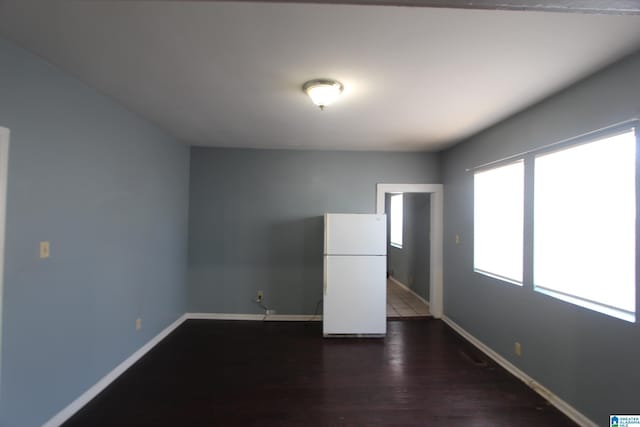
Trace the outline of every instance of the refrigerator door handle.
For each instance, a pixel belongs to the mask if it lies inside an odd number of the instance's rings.
[[[324,260],[323,270],[324,268],[323,277],[323,296],[326,296],[327,294],[327,281],[328,283],[327,276],[328,269],[327,264],[327,259],[325,255]]]

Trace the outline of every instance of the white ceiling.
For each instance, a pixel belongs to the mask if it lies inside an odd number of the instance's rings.
[[[230,2],[143,1],[16,2],[0,1],[0,33],[54,63],[189,144],[228,147],[371,150],[437,150],[472,135],[635,50],[640,49],[640,16],[625,16],[367,6]],[[305,80],[328,77],[340,80],[346,87],[341,99],[321,113],[300,89]]]

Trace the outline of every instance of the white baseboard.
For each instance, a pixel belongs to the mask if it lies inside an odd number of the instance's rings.
[[[60,426],[114,381],[129,368],[180,325],[187,319],[187,315],[183,315],[150,340],[142,347],[117,366],[72,402],[54,416],[44,423],[42,427],[56,427]]]
[[[271,321],[322,321],[322,315],[280,315],[276,314],[272,315],[256,314],[246,314],[224,313],[186,313],[185,316],[189,319],[229,320]]]
[[[278,315],[278,314],[266,316],[262,314],[243,314],[221,313],[186,313],[150,340],[142,347],[117,366],[72,402],[42,425],[42,427],[58,427],[64,423],[114,381],[135,363],[173,331],[184,322],[189,319],[233,320],[272,321],[318,321],[322,320],[322,315]]]
[[[277,321],[317,321],[322,320],[322,315],[271,315],[267,316],[258,314],[204,313],[185,313],[144,345],[58,413],[44,423],[42,427],[57,427],[61,425],[95,397],[186,320],[192,319],[230,320]],[[448,317],[443,315],[442,320],[458,333],[501,366],[547,400],[558,409],[579,425],[583,427],[597,427],[597,424],[566,402],[536,381],[507,360],[480,341]],[[403,284],[392,278],[390,279],[406,288]]]
[[[408,286],[398,280],[392,276],[389,276],[389,279],[399,286],[407,291],[413,295],[417,298],[422,302],[428,306],[426,307],[430,307],[430,302],[425,299]]]
[[[547,400],[555,407],[579,425],[583,427],[597,427],[597,424],[542,385],[529,376],[524,372],[483,343],[446,316],[442,316],[442,320],[458,333],[501,366]]]

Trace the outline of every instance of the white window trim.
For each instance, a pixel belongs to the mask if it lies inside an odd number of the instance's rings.
[[[576,306],[581,307],[623,320],[633,323],[636,321],[636,313],[626,311],[618,308],[608,306],[602,303],[588,300],[576,296],[534,285],[534,291],[572,304]]]
[[[529,154],[535,157],[554,153],[580,146],[592,143],[627,132],[634,128],[636,139],[636,150],[640,144],[640,120],[636,119],[635,119],[615,125],[556,143],[547,148],[532,151]],[[554,299],[564,301],[576,306],[584,308],[633,323],[637,322],[636,321],[639,308],[638,303],[638,277],[636,277],[636,295],[635,312],[626,311],[616,307],[612,307],[601,302],[589,300],[584,298],[559,291],[536,285],[534,276],[531,279],[533,291],[550,297]],[[636,180],[640,172],[640,168],[638,160],[638,150],[636,153]],[[639,247],[636,242],[636,273],[638,270],[637,263],[637,259]],[[531,271],[535,270],[535,259],[532,258]],[[636,200],[636,216],[639,215],[638,207],[638,200]],[[535,218],[532,211],[531,216],[535,229]],[[636,228],[635,233],[637,240],[638,230],[636,221]],[[533,177],[535,180],[535,168],[534,166]],[[536,194],[532,194],[530,197],[534,198]],[[534,236],[532,234],[531,239],[533,243]]]
[[[634,118],[619,123],[563,140],[541,147],[468,169],[465,171],[472,172],[493,168],[515,161],[525,161],[525,219],[527,215],[527,197],[534,198],[533,194],[527,195],[526,182],[527,178],[528,158],[535,159],[535,156],[547,154],[577,146],[594,142],[635,128],[636,140],[636,151],[640,145],[640,119]],[[525,260],[523,281],[522,283],[474,268],[474,272],[493,279],[530,289],[537,293],[545,295],[568,303],[626,321],[636,323],[640,306],[638,295],[640,289],[636,286],[636,300],[635,313],[608,306],[602,303],[592,301],[535,285],[533,277],[527,275],[526,263],[531,262],[530,266],[532,275],[535,261],[533,258]],[[640,174],[640,162],[636,159],[636,177]],[[525,240],[523,249],[526,255],[527,228],[525,223]],[[640,210],[637,209],[638,201],[636,201],[636,215],[640,215]],[[636,243],[636,259],[640,247]],[[535,221],[532,210],[531,215],[531,221]],[[530,237],[533,245],[533,233]],[[636,224],[636,237],[638,232]],[[640,152],[636,152],[636,158]]]
[[[524,156],[520,157],[516,157],[506,160],[493,163],[489,166],[485,166],[477,168],[473,171],[475,176],[476,173],[483,172],[521,162],[523,166],[523,219],[523,256],[525,251],[526,227],[525,221],[527,204],[526,203],[527,194],[526,193],[527,189],[526,184],[527,165]],[[522,266],[523,270],[522,280],[520,281],[478,268],[475,268],[475,238],[474,240],[473,257],[472,264],[473,272],[502,282],[520,287],[524,287],[525,279],[525,262],[524,257]],[[473,235],[475,232],[475,210],[474,212],[474,225],[472,233]],[[474,198],[475,196],[475,189],[474,191]]]
[[[486,271],[480,269],[474,268],[474,272],[481,275],[489,277],[493,279],[494,279],[521,287],[523,287],[523,281],[519,281],[512,279],[493,273]]]

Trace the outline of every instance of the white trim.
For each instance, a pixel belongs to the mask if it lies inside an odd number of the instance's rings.
[[[60,426],[114,381],[155,346],[180,325],[188,318],[186,314],[181,316],[174,322],[154,337],[143,346],[116,367],[63,409],[41,426],[43,427],[56,427]]]
[[[579,425],[583,427],[597,427],[597,424],[535,380],[468,332],[452,320],[445,315],[441,318],[445,323],[485,354],[548,401],[555,407]]]
[[[429,307],[430,305],[429,301],[428,301],[418,294],[412,289],[392,276],[389,276],[389,279],[402,288],[410,293],[418,299]]]
[[[480,269],[474,268],[474,272],[481,275],[507,283],[518,286],[523,287],[523,282],[521,281],[519,282],[515,280],[496,274],[485,271]]]
[[[443,298],[443,184],[385,184],[377,183],[376,214],[385,214],[385,193],[396,193],[400,192],[421,193],[431,193],[430,238],[430,311],[434,318],[440,318],[444,315]]]
[[[534,291],[565,302],[594,311],[632,323],[636,323],[636,313],[634,312],[625,311],[616,307],[611,307],[597,302],[591,301],[563,293],[555,290],[537,286],[534,285]]]
[[[443,186],[439,185],[439,191],[432,192],[431,201],[431,223],[430,228],[431,232],[430,261],[430,311],[435,318],[441,318],[444,314],[443,296],[444,292],[443,279],[443,232],[444,228],[443,221]]]
[[[8,176],[8,166],[9,144],[10,130],[0,126],[0,367],[2,366],[2,330],[3,308],[4,280],[5,236],[6,214],[7,182]],[[0,385],[2,378],[2,373],[0,368]]]
[[[187,319],[227,320],[261,321],[322,321],[322,315],[282,315],[246,314],[224,313],[186,313],[185,315]]]
[[[271,315],[267,316],[260,314],[207,313],[185,313],[174,322],[150,340],[142,347],[117,366],[72,402],[42,425],[42,427],[57,427],[63,424],[107,387],[128,369],[174,330],[184,322],[189,319],[231,320],[272,321],[322,321],[322,315]]]
[[[144,345],[72,402],[42,425],[42,427],[59,427],[95,397],[174,330],[188,319],[233,320],[265,320],[265,315],[254,314],[207,313],[185,313]],[[441,319],[454,330],[505,369],[550,402],[554,406],[579,425],[583,427],[597,427],[597,425],[583,414],[530,377],[472,335],[445,315]],[[266,320],[279,321],[317,321],[322,319],[322,315],[270,315]],[[405,285],[392,278],[395,283],[405,287]],[[415,296],[422,299],[419,295]]]
[[[224,313],[186,313],[185,316],[189,319],[196,319],[219,320],[246,320],[259,321],[264,319],[265,315],[257,314],[246,314]]]

